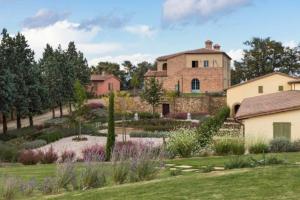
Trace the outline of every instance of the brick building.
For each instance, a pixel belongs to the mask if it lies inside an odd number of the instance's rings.
[[[217,44],[213,45],[213,41],[207,40],[205,43],[205,48],[181,52],[164,56],[157,58],[157,71],[149,71],[145,74],[145,78],[155,77],[163,83],[163,88],[166,90],[180,91],[182,93],[211,93],[222,92],[230,86],[231,80],[230,66],[231,58],[225,52],[221,51],[221,47]]]
[[[91,75],[91,83],[88,87],[88,91],[92,93],[97,96],[108,94],[111,91],[120,91],[120,81],[117,76],[111,75]]]

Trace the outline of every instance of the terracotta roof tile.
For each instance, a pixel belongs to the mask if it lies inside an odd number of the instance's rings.
[[[166,61],[166,60],[180,55],[189,54],[223,54],[227,56],[227,57],[231,59],[229,55],[222,51],[211,49],[203,48],[199,48],[201,49],[198,49],[186,51],[181,52],[173,54],[162,56],[157,58],[157,61]]]
[[[255,97],[247,98],[243,100],[236,116],[237,119],[244,119],[259,116],[282,112],[286,111],[295,110],[300,110],[300,91],[286,91],[282,92],[279,92]]]

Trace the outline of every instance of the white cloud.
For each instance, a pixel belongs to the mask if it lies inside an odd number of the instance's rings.
[[[156,56],[149,54],[136,53],[136,54],[127,55],[111,56],[105,56],[90,60],[89,64],[92,65],[96,65],[100,62],[107,62],[105,61],[121,64],[126,60],[128,60],[132,62],[133,64],[137,64],[144,61],[150,62],[154,62],[156,57]]]
[[[127,26],[123,29],[126,31],[130,33],[138,35],[142,37],[151,37],[155,35],[156,31],[154,28],[147,25],[136,25],[132,26]]]
[[[293,40],[285,42],[284,41],[283,45],[291,48],[294,48],[298,46],[299,42],[297,42]]]
[[[237,49],[235,50],[230,50],[228,53],[228,54],[232,59],[234,61],[241,61],[241,60],[243,57],[243,50],[241,49]]]
[[[192,22],[202,22],[214,19],[228,13],[233,11],[239,7],[247,5],[252,0],[165,0],[163,7],[163,18],[166,22],[170,23],[174,23],[185,24]]]
[[[74,41],[76,44],[79,50],[83,52],[87,58],[89,58],[96,55],[97,56],[119,50],[123,47],[119,44],[115,43],[97,43],[93,42],[101,30],[100,27],[95,26],[90,29],[79,29],[79,24],[70,22],[66,20],[60,21],[46,27],[34,28],[25,28],[21,31],[25,36],[29,44],[36,54],[37,59],[41,57],[45,47],[48,42],[51,45],[56,48],[60,43],[65,49],[70,41]]]

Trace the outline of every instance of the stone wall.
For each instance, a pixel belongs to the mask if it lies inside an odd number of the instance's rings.
[[[206,96],[203,96],[199,97],[180,97],[176,98],[175,103],[176,112],[178,113],[181,112],[200,113],[215,114],[218,109],[226,105],[226,97],[216,97]],[[147,102],[143,101],[142,101],[140,97],[133,97],[132,100],[132,108],[127,111],[132,112],[152,112],[152,107]],[[155,108],[155,112],[161,113],[162,111],[162,103],[165,103],[170,105],[170,111],[174,113],[174,102],[168,102],[167,100],[163,100],[160,105],[159,105]]]

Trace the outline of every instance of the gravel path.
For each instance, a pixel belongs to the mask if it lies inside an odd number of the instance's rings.
[[[85,141],[74,141],[72,140],[75,136],[68,137],[49,144],[43,147],[39,148],[39,150],[46,151],[52,146],[55,152],[59,155],[60,155],[66,150],[70,150],[75,152],[78,159],[82,157],[82,150],[87,147],[92,145],[99,144],[104,146],[106,143],[106,137],[83,135],[85,137],[89,140]],[[161,138],[132,138],[131,139],[129,135],[127,135],[127,140],[141,142],[153,142],[154,145],[159,145],[163,143],[163,139]],[[119,134],[116,139],[116,141],[122,141],[122,135]]]

